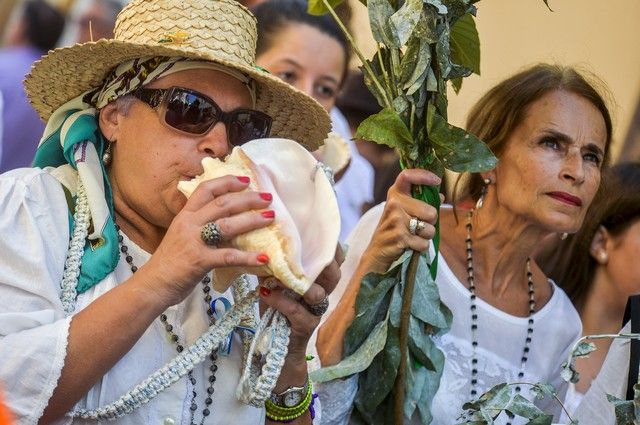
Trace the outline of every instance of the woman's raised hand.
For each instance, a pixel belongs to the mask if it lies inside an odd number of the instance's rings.
[[[411,196],[411,185],[424,185],[433,186],[441,184],[441,179],[431,172],[420,169],[406,169],[399,174],[395,182],[388,191],[386,202],[380,221],[363,256],[369,266],[369,271],[381,273],[386,272],[392,263],[407,249],[411,249],[422,252],[428,250],[429,242],[435,234],[435,225],[438,215],[437,209]],[[415,234],[411,232],[411,221],[413,217],[423,223],[415,229]]]
[[[230,266],[261,266],[269,261],[265,253],[243,251],[229,246],[228,241],[240,234],[269,225],[275,219],[274,211],[268,209],[271,202],[271,194],[248,191],[244,191],[249,184],[249,178],[244,176],[225,176],[201,183],[187,201],[183,209],[177,214],[152,257],[141,269],[155,277],[154,289],[169,306],[181,302],[206,273],[215,268]],[[203,226],[211,222],[215,223],[222,239],[218,246],[206,245],[201,236]]]
[[[308,341],[314,331],[319,324],[324,308],[314,312],[314,306],[321,305],[335,288],[340,278],[340,266],[344,260],[344,253],[338,243],[333,261],[324,269],[313,284],[309,288],[302,298],[298,299],[291,292],[280,285],[263,284],[260,288],[260,296],[261,302],[268,306],[273,307],[287,317],[291,326],[291,332],[289,348],[290,355],[304,359],[306,353]]]

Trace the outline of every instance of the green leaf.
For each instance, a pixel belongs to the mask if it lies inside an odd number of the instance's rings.
[[[374,412],[376,408],[387,396],[392,390],[400,360],[399,337],[397,328],[390,326],[388,328],[388,335],[385,347],[374,359],[369,368],[360,373],[359,383],[359,387],[355,402],[356,405],[361,412]]]
[[[588,357],[589,354],[597,349],[595,345],[593,343],[585,341],[581,341],[575,348],[572,353],[573,358],[584,357]]]
[[[552,425],[553,419],[553,415],[549,415],[546,414],[539,416],[529,421],[526,425]]]
[[[417,319],[410,317],[409,334],[409,343],[408,343],[410,352],[421,365],[432,371],[442,371],[444,366],[444,354],[437,347],[429,334],[425,332],[424,325],[420,325]]]
[[[323,0],[309,0],[307,12],[312,15],[322,15],[329,12],[329,10],[325,5]],[[327,0],[331,7],[335,9],[335,7],[342,3],[345,0]]]
[[[634,404],[632,400],[623,400],[619,399],[613,395],[607,394],[607,400],[613,404],[616,420],[616,425],[635,425],[635,419]]]
[[[388,0],[369,0],[367,6],[369,15],[369,19],[373,37],[379,43],[381,43],[390,48],[399,48],[401,45],[394,30],[390,24],[391,18],[395,11]]]
[[[347,331],[344,344],[344,352],[347,356],[353,354],[357,349],[366,339],[373,329],[376,324],[386,318],[390,297],[388,294],[389,290],[396,284],[396,277],[388,274],[382,275],[374,273],[369,273],[363,279],[356,300],[356,316]]]
[[[389,108],[384,108],[382,111],[365,119],[358,128],[356,133],[356,137],[403,150],[407,149],[414,144],[412,135],[405,124],[394,110]]]
[[[463,83],[463,77],[457,77],[450,80],[452,87],[453,88],[455,93],[458,94],[459,94],[460,91]]]
[[[462,407],[466,412],[460,417],[469,421],[482,420],[492,423],[499,413],[507,407],[511,399],[511,390],[507,383],[503,383],[495,386],[480,396],[477,400],[465,403]]]
[[[462,129],[449,124],[434,110],[432,105],[428,105],[429,109],[427,115],[427,130],[434,150],[437,156],[443,163],[446,168],[458,172],[477,172],[491,170],[496,166],[497,160],[486,145],[478,138]]]
[[[365,85],[378,101],[379,105],[383,107],[388,106],[385,99],[392,97],[392,95],[387,96],[387,93],[391,94],[393,90],[387,86],[383,75],[389,71],[385,71],[390,68],[391,56],[390,50],[384,47],[380,47],[371,60],[366,60],[368,66],[359,68],[363,71]],[[374,83],[375,80],[379,81],[382,87]]]
[[[414,29],[419,21],[422,14],[423,6],[422,0],[406,0],[400,9],[391,16],[390,23],[396,35],[396,37],[400,46],[404,46],[407,42],[414,31]]]
[[[418,407],[422,423],[422,424],[427,425],[431,423],[433,419],[431,412],[432,401],[439,387],[443,368],[440,368],[435,371],[430,371],[424,368],[421,369],[426,371],[428,377],[423,388]]]
[[[399,83],[402,89],[408,89],[416,85],[420,87],[423,83],[425,76],[425,72],[429,67],[431,59],[431,55],[429,43],[425,40],[412,37],[410,40],[406,51],[402,57],[400,65],[400,79]],[[408,95],[414,93],[416,89],[406,91]]]
[[[450,51],[450,30],[447,22],[443,24],[438,25],[439,38],[436,44],[436,55],[441,77],[447,80],[452,67]]]
[[[469,12],[458,19],[451,29],[450,38],[450,48],[451,60],[455,63],[471,70],[476,74],[480,75],[480,42],[479,37],[475,23],[474,18]]]
[[[529,419],[534,419],[540,416],[545,416],[545,413],[541,410],[534,404],[520,394],[516,394],[513,398],[509,404],[506,409],[512,413],[521,417]]]
[[[432,6],[436,9],[438,13],[442,15],[447,15],[448,11],[447,7],[443,4],[441,0],[425,0],[425,4],[426,3]]]
[[[423,389],[429,376],[427,370],[423,367],[412,365],[409,360],[407,363],[407,374],[405,394],[404,416],[408,418],[412,417],[420,401],[420,397]]]
[[[388,322],[387,320],[383,320],[376,325],[361,346],[351,355],[345,358],[339,363],[335,365],[317,370],[311,372],[309,376],[312,382],[325,382],[336,379],[345,377],[365,370],[371,363],[376,355],[383,349],[386,342]]]
[[[437,332],[446,331],[450,328],[452,317],[452,313],[441,301],[437,285],[431,277],[429,268],[424,255],[421,255],[419,261],[416,273],[416,279],[411,308],[411,314],[418,319],[432,327],[437,329]],[[406,277],[403,270],[403,284]]]
[[[546,397],[554,398],[557,393],[556,389],[551,384],[545,383],[537,383],[531,387],[531,391],[535,394],[536,399],[540,400]]]

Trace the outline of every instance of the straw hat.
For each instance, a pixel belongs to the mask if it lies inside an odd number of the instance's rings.
[[[255,18],[247,9],[234,0],[132,0],[118,16],[115,28],[115,37],[54,50],[37,62],[25,80],[26,91],[33,106],[43,120],[47,121],[53,112],[66,102],[88,90],[99,86],[112,68],[127,60],[140,57],[159,56],[194,58],[210,61],[241,71],[257,82],[256,108],[273,117],[272,136],[294,139],[310,150],[316,149],[323,141],[330,129],[330,117],[315,100],[265,71],[255,66],[256,26]]]

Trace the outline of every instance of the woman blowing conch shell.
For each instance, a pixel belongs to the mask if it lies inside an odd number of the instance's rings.
[[[330,243],[334,228],[318,228],[317,240],[309,244],[303,235],[318,226],[313,209],[326,212],[330,203],[323,197],[321,208],[302,207],[302,201],[281,206],[280,178],[295,176],[294,183],[302,183],[301,173],[266,166],[269,158],[293,156],[292,148],[281,149],[274,138],[257,161],[247,149],[257,171],[239,167],[199,184],[187,200],[177,185],[203,173],[202,159],[225,159],[234,147],[264,137],[297,140],[301,149],[316,150],[330,129],[330,117],[315,100],[255,66],[256,19],[235,0],[131,0],[119,15],[113,38],[53,50],[35,65],[25,84],[30,101],[47,126],[34,160],[35,166],[0,175],[0,197],[3,203],[0,239],[0,375],[7,405],[21,424],[51,423],[84,424],[110,420],[117,425],[158,424],[268,424],[285,416],[299,424],[310,424],[318,410],[307,375],[306,349],[310,335],[318,325],[324,301],[338,282],[341,254],[334,239],[333,258],[321,260],[316,248]],[[263,311],[276,310],[291,331],[283,349],[266,353],[279,362],[249,404],[236,393],[252,332],[258,333],[255,300]],[[280,286],[255,290],[258,278],[247,275],[224,290],[210,271],[233,267],[260,272],[262,265],[273,270],[289,269],[296,278],[288,283],[304,296],[295,300]],[[288,211],[301,236],[289,224],[280,226],[281,248],[242,248],[233,241],[240,235],[279,224]],[[273,188],[263,186],[263,173],[272,177]],[[319,263],[307,264],[305,255],[318,255]],[[295,222],[303,214],[308,221]],[[323,183],[317,174],[314,185]]]
[[[240,273],[248,273],[260,276],[274,276],[287,287],[303,295],[320,273],[333,259],[340,226],[340,218],[336,200],[332,187],[323,170],[311,154],[297,143],[286,139],[259,139],[234,148],[231,154],[223,161],[208,156],[201,161],[205,172],[190,181],[179,182],[178,189],[189,197],[201,182],[228,175],[243,175],[251,177],[249,185],[245,190],[260,192],[271,199],[270,207],[275,213],[275,220],[269,225],[237,236],[229,242],[234,246],[245,251],[263,252],[268,254],[269,261],[263,266],[226,268],[214,270],[215,290],[224,291]],[[273,160],[273,152],[277,152],[277,158]],[[219,232],[225,233],[219,224]]]

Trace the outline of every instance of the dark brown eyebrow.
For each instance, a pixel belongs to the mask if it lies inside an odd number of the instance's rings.
[[[574,143],[573,139],[564,133],[558,131],[554,129],[544,129],[544,133],[551,135],[560,141],[566,143]],[[588,143],[585,147],[588,151],[594,153],[598,155],[602,158],[604,157],[604,152],[599,146],[594,143]]]

